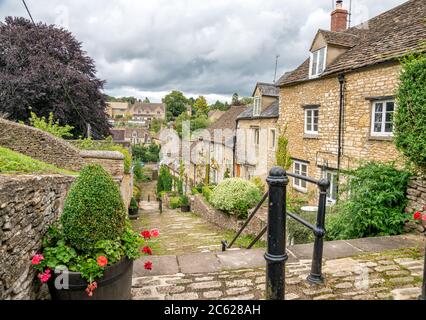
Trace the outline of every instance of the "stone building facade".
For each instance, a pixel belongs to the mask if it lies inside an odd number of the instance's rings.
[[[425,48],[421,44],[421,40],[426,38],[426,26],[419,16],[426,16],[426,2],[419,0],[412,0],[369,20],[360,26],[346,29],[346,23],[342,23],[342,17],[347,17],[348,13],[342,6],[342,0],[337,3],[338,14],[332,13],[331,31],[319,30],[313,41],[309,54],[309,58],[293,71],[279,81],[280,91],[280,117],[278,122],[281,129],[287,126],[286,134],[289,140],[289,152],[293,159],[292,172],[298,174],[315,178],[327,178],[332,184],[328,196],[332,203],[337,197],[337,172],[342,169],[354,168],[367,161],[387,162],[392,161],[402,164],[403,158],[396,149],[393,140],[393,115],[397,108],[396,97],[401,69],[399,57],[411,52],[424,52]],[[314,191],[317,187],[298,179],[291,179],[291,184],[294,189],[303,193]]]

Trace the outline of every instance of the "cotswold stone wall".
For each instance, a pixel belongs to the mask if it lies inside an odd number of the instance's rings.
[[[417,211],[422,211],[426,204],[426,177],[420,178],[422,177],[415,177],[410,180],[407,191],[407,197],[409,200],[406,210],[407,213],[411,213]]]
[[[308,177],[320,178],[322,174],[321,167],[325,165],[334,170],[337,166],[338,135],[339,119],[339,82],[336,76],[330,78],[314,80],[287,87],[280,88],[280,112],[279,125],[282,129],[287,123],[287,135],[289,139],[289,152],[292,157],[306,162],[308,166]],[[395,96],[399,83],[399,75],[401,68],[399,64],[383,64],[378,66],[346,74],[346,80],[343,149],[343,154],[341,168],[346,169],[358,167],[361,161],[378,161],[383,162],[399,160],[400,156],[391,138],[377,138],[370,135],[372,116],[372,104],[369,98],[376,97]],[[315,136],[304,135],[304,107],[308,105],[319,105],[319,134]],[[316,191],[316,185],[309,185],[308,191]]]
[[[220,227],[228,230],[232,230],[236,232],[240,230],[245,221],[243,220],[238,220],[235,215],[229,215],[219,210],[215,209],[206,201],[202,195],[198,194],[191,197],[191,211],[196,214],[200,216],[214,224]],[[245,230],[243,231],[243,235],[248,235],[257,236],[266,225],[266,221],[267,221],[265,212],[262,209],[253,219],[249,224]]]
[[[26,299],[38,299],[44,296],[45,292],[41,291],[41,286],[31,265],[31,258],[41,247],[42,239],[49,225],[58,218],[62,210],[65,197],[75,177],[58,175],[32,176],[14,176],[0,175],[0,300],[9,299],[17,300]]]
[[[45,132],[35,128],[23,125],[0,118],[0,146],[8,148],[31,157],[54,165],[61,168],[78,171],[81,169],[84,164],[84,160],[80,155],[80,151],[65,141],[57,138]]]

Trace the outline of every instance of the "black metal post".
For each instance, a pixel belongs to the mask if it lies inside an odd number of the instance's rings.
[[[147,199],[149,203],[150,201],[150,194],[148,194],[148,198]]]
[[[425,249],[424,265],[423,276],[423,280],[422,291],[422,295],[420,296],[420,300],[426,300],[426,247]]]
[[[311,272],[307,279],[310,283],[317,284],[321,284],[325,281],[322,275],[322,267],[323,247],[325,232],[325,222],[327,190],[330,186],[330,182],[326,179],[322,179],[318,182],[319,192],[320,192],[319,199],[319,203],[317,215],[317,222],[314,231],[315,238],[314,247],[313,257],[312,261]]]
[[[160,214],[163,212],[162,199],[160,196],[158,203],[159,201],[159,208]]]
[[[288,259],[286,251],[286,189],[289,180],[284,169],[280,167],[275,167],[271,169],[270,174],[267,181],[269,188],[268,231],[268,238],[267,251],[265,257],[267,263],[266,270],[266,300],[284,300],[285,294],[285,264]]]

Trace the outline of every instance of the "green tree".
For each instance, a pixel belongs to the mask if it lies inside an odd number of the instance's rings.
[[[253,103],[253,98],[249,97],[245,97],[241,99],[240,102],[243,105],[249,105]]]
[[[143,99],[143,103],[150,103],[150,101],[148,97],[145,97],[144,101]]]
[[[278,136],[278,141],[276,153],[276,161],[277,165],[282,167],[287,170],[291,168],[292,162],[291,157],[288,148],[288,143],[289,143],[288,139],[286,135],[287,128],[287,124],[280,134],[279,138]]]
[[[204,96],[200,96],[200,97],[196,99],[194,104],[193,107],[197,116],[203,115],[207,116],[209,111],[209,107],[206,100]]]
[[[175,120],[178,116],[187,111],[187,109],[188,99],[184,96],[182,92],[178,91],[172,91],[171,93],[166,96],[163,100],[163,101],[166,105],[167,120],[171,121]]]
[[[232,97],[232,105],[238,105],[240,104],[239,97],[238,93],[234,93]]]
[[[424,172],[426,172],[426,78],[426,54],[409,57],[403,63],[403,69],[400,77],[401,83],[397,95],[397,107],[394,121],[395,123],[394,133],[396,146],[408,159]]]
[[[224,103],[218,100],[212,105],[210,105],[210,109],[213,110],[227,111],[229,108],[229,104],[226,102]]]

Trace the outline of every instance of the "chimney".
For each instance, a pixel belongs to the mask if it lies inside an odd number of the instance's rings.
[[[343,1],[344,0],[337,0],[336,3],[336,8],[331,14],[331,31],[334,32],[341,32],[346,30],[347,29],[348,17],[348,12],[345,8],[344,10],[342,5]]]

